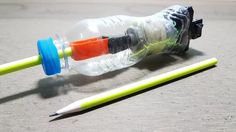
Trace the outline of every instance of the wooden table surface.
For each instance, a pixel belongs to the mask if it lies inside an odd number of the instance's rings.
[[[103,0],[99,1],[91,0],[78,1],[74,0],[56,0],[52,1],[44,0],[39,1],[33,0],[0,0],[0,64],[28,57],[37,54],[37,50],[36,43],[39,38],[45,38],[56,33],[61,34],[78,21],[87,18],[100,17],[119,14],[137,16],[144,16],[153,14],[170,5],[177,4],[192,5],[195,10],[195,18],[204,18],[204,23],[203,36],[197,40],[191,41],[190,49],[185,56],[180,57],[164,55],[158,55],[150,57],[132,67],[95,77],[89,77],[78,74],[59,78],[45,76],[40,66],[6,75],[0,77],[0,132],[26,132],[30,131],[39,132],[71,132],[80,131],[85,132],[89,131],[100,132],[98,131],[108,132],[115,131],[120,132],[143,131],[147,132],[154,131],[162,131],[166,132],[170,131],[204,131],[226,131],[231,132],[236,131],[236,38],[236,2],[228,0],[222,1],[207,1],[203,0],[183,2],[175,0],[167,0],[162,2],[154,0],[131,0],[113,1]],[[161,86],[157,86],[151,90],[87,112],[81,113],[65,118],[53,121],[48,115],[60,108],[74,101],[123,85],[179,68],[212,57],[217,57],[219,60],[217,67],[199,73]]]

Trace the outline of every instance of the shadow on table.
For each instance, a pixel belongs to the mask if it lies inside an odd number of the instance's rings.
[[[0,99],[0,104],[5,103],[9,101],[15,100],[29,95],[35,94],[39,94],[41,98],[45,99],[53,97],[60,95],[65,94],[70,91],[75,90],[79,91],[76,87],[82,86],[90,83],[97,82],[104,79],[114,78],[117,74],[118,75],[128,69],[127,68],[123,69],[107,73],[100,76],[87,76],[79,74],[70,75],[66,77],[50,77],[39,80],[36,88],[31,90],[26,91],[16,94],[1,98]],[[185,54],[180,56],[164,55],[166,54],[159,55],[155,55],[148,57],[142,61],[133,66],[139,69],[147,69],[151,71],[157,70],[169,65],[171,65],[185,61],[186,61],[195,57],[204,55],[204,53],[197,50],[193,49],[190,48],[188,52]]]

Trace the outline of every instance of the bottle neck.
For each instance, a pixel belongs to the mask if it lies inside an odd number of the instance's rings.
[[[69,62],[68,60],[72,53],[72,51],[69,45],[69,42],[66,37],[62,36],[60,36],[56,34],[54,38],[54,42],[53,40],[55,46],[56,46],[60,60],[61,68],[64,71],[68,71],[70,67]]]

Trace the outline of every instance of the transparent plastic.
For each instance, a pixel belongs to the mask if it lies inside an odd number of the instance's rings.
[[[83,20],[79,22],[70,30],[63,36],[55,38],[55,43],[60,50],[64,50],[70,43],[74,41],[83,40],[95,37],[101,37],[105,36],[109,38],[115,38],[130,35],[131,37],[132,44],[120,46],[116,46],[116,47],[110,51],[114,51],[114,52],[101,55],[83,60],[76,61],[65,55],[64,56],[64,62],[61,62],[63,68],[75,71],[81,74],[92,76],[100,75],[108,72],[120,69],[131,66],[135,64],[149,55],[155,54],[166,53],[179,53],[183,52],[188,48],[189,38],[188,31],[191,21],[191,17],[186,7],[177,5],[168,8],[160,12],[150,16],[142,17],[134,17],[121,15],[102,18],[93,19],[89,19]]]

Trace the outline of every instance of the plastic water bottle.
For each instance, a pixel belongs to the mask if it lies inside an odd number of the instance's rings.
[[[174,53],[181,54],[188,50],[189,43],[190,39],[200,38],[203,25],[201,19],[199,20],[193,21],[193,11],[192,7],[188,7],[176,5],[163,10],[160,12],[150,16],[142,17],[134,17],[121,15],[102,18],[81,20],[70,30],[62,36],[57,36],[55,39],[39,40],[38,43],[40,54],[46,50],[49,51],[53,51],[48,49],[40,49],[47,43],[53,43],[57,49],[57,51],[61,51],[61,58],[65,58],[58,61],[54,61],[55,59],[51,53],[42,58],[43,68],[47,75],[51,75],[60,73],[62,68],[75,71],[82,74],[92,76],[100,75],[112,71],[131,66],[135,64],[149,55],[164,53]],[[55,71],[50,73],[46,68],[51,67],[50,69],[58,69]],[[50,64],[48,67],[46,63]],[[51,60],[49,59],[51,54]]]

